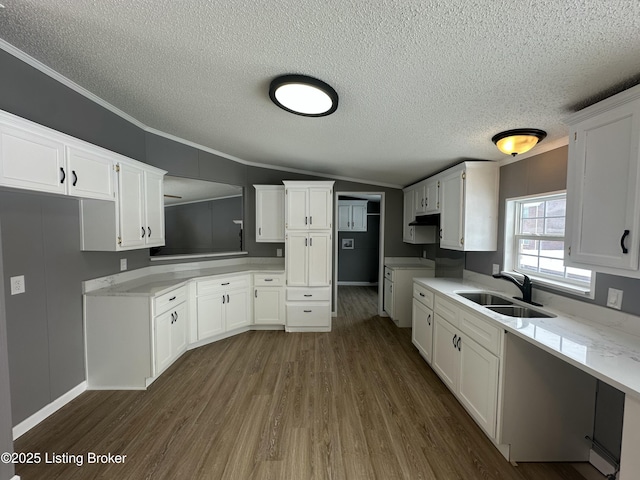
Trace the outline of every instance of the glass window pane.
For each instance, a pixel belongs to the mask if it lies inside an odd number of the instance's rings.
[[[544,216],[544,202],[540,201],[535,202],[522,203],[521,207],[521,214],[522,218],[539,218]]]
[[[518,240],[518,249],[519,253],[533,255],[538,255],[539,241],[535,240],[523,239]]]
[[[564,236],[565,226],[565,217],[557,217],[555,218],[549,218],[545,219],[545,233],[551,235]]]
[[[547,257],[562,259],[564,258],[564,241],[540,241],[540,255]]]
[[[565,217],[566,213],[566,201],[565,197],[560,199],[556,199],[550,200],[546,202],[546,217]]]
[[[520,270],[524,270],[532,272],[538,272],[538,257],[530,255],[518,255],[518,263],[517,268]]]
[[[566,267],[566,278],[578,281],[589,283],[591,280],[591,276],[592,272],[588,270],[570,267]]]
[[[539,271],[548,275],[559,276],[557,277],[564,278],[565,271],[563,259],[556,259],[541,257],[539,261]]]
[[[544,233],[544,220],[540,219],[523,219],[520,224],[520,232],[518,233],[525,234],[540,234]]]

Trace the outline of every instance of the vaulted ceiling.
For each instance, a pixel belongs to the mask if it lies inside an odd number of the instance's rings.
[[[463,159],[503,160],[490,139],[495,133],[512,128],[533,127],[549,132],[541,147],[567,137],[566,116],[582,107],[640,81],[640,3],[636,0],[233,0],[218,1],[86,0],[1,0],[0,38],[147,126],[214,150],[228,157],[254,163],[304,170],[390,185],[406,185]],[[275,75],[297,73],[317,77],[333,86],[340,96],[339,110],[326,118],[305,118],[282,111],[269,100],[268,87]]]

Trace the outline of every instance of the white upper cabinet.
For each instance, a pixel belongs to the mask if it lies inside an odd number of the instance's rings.
[[[491,162],[469,161],[456,166],[444,172],[440,177],[440,244],[441,248],[464,251],[493,251],[497,249],[498,202],[499,176],[499,169],[497,163]]]
[[[367,200],[338,200],[338,231],[344,231],[363,232],[367,231]]]
[[[284,181],[285,189],[285,208],[286,230],[323,230],[332,229],[333,188],[332,187],[334,182],[312,182],[313,186],[308,182],[288,181]]]
[[[107,151],[26,120],[0,112],[0,185],[51,193],[64,194],[85,198],[91,198],[114,201],[114,188],[113,161]]]
[[[114,190],[114,185],[115,179],[112,158],[99,152],[73,146],[66,146],[67,170],[67,183],[69,195],[84,198],[90,198],[115,201]]]
[[[403,242],[413,244],[424,244],[435,243],[436,239],[435,232],[435,226],[413,226],[408,224],[415,220],[416,214],[415,206],[416,202],[416,188],[412,188],[404,190],[403,219]]]
[[[570,118],[569,153],[567,187],[567,208],[565,242],[565,261],[568,265],[627,276],[639,277],[640,227],[640,168],[640,87],[635,87],[578,112]]]
[[[0,122],[0,183],[7,186],[54,193],[65,194],[67,175],[64,153],[64,144],[50,137],[21,128],[15,128]]]
[[[254,185],[256,192],[256,242],[271,242],[275,243],[284,242],[285,238],[285,223],[284,219],[285,213],[285,189],[283,185]]]
[[[425,214],[435,214],[440,213],[440,180],[436,179],[430,179],[426,181],[425,190]]]

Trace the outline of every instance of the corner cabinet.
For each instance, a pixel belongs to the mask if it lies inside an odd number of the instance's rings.
[[[333,182],[312,182],[284,181],[285,189],[285,239],[286,317],[285,330],[290,331],[329,331],[331,327],[331,298],[330,287],[332,283],[332,264]]]
[[[465,162],[446,171],[440,176],[440,248],[464,251],[495,251],[497,247],[499,168],[495,162],[475,162]]]
[[[87,199],[81,200],[81,249],[87,251],[118,251],[152,247],[164,245],[164,200],[163,179],[166,172],[137,162],[121,162],[113,166],[116,173],[117,202],[113,203]]]
[[[285,191],[284,186],[264,185],[254,185],[256,192],[256,242],[260,242],[283,243],[285,239]]]
[[[567,190],[567,202],[565,244],[565,265],[639,278],[640,229],[640,87],[635,87],[591,106],[573,115],[568,121],[570,127]]]

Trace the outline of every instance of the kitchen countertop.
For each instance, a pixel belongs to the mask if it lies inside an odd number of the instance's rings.
[[[557,315],[552,318],[517,318],[501,315],[460,296],[455,292],[491,291],[504,296],[510,296],[498,290],[492,289],[483,284],[461,279],[439,278],[418,278],[413,280],[437,293],[454,300],[457,304],[499,324],[506,331],[520,337],[544,350],[624,392],[640,399],[640,337],[608,326],[584,319],[550,307],[533,307]]]
[[[121,283],[106,286],[86,293],[90,296],[147,296],[151,297],[177,287],[195,278],[203,278],[221,275],[227,275],[249,273],[269,273],[280,274],[284,273],[284,266],[255,263],[256,264],[247,263],[245,264],[221,266],[178,271],[148,274],[139,278]]]

